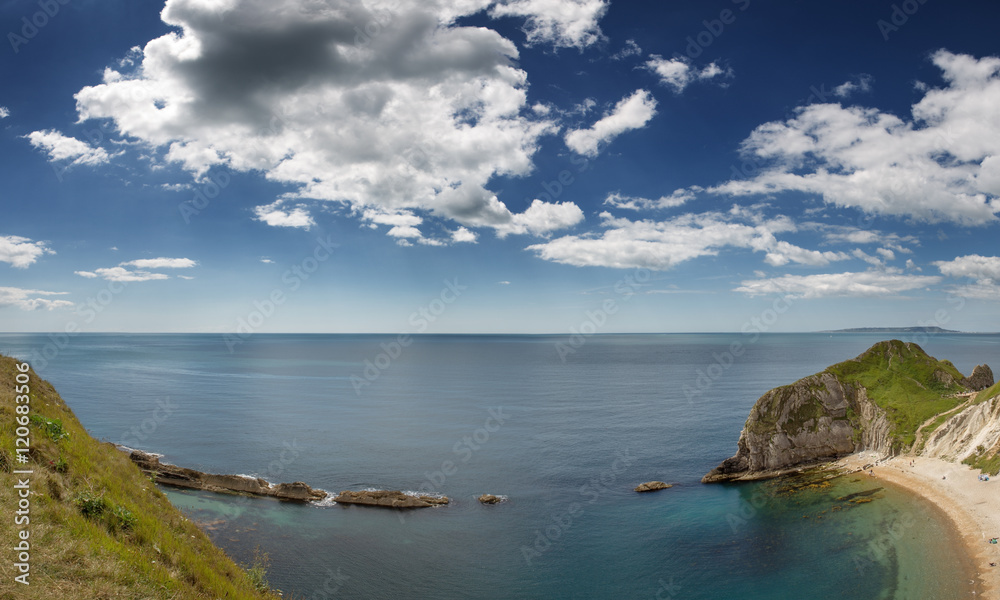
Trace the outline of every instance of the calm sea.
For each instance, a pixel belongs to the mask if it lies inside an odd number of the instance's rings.
[[[255,335],[230,350],[220,335],[78,335],[59,348],[47,335],[0,334],[0,353],[36,360],[35,368],[52,383],[94,437],[165,455],[164,461],[212,472],[252,474],[276,482],[302,481],[328,491],[370,488],[430,491],[451,497],[448,507],[404,512],[365,507],[315,506],[166,489],[173,502],[210,532],[214,540],[239,562],[248,562],[256,545],[270,556],[270,583],[297,598],[647,598],[651,599],[964,598],[971,595],[970,568],[941,515],[924,503],[865,478],[842,478],[830,486],[812,486],[802,479],[738,485],[701,485],[699,477],[735,452],[738,435],[752,403],[764,392],[859,354],[885,335],[849,334],[773,334],[754,337],[737,334],[605,335],[570,341],[566,336],[420,336],[397,348],[395,336],[317,335]],[[940,335],[917,339],[930,354],[951,360],[964,374],[983,361],[1000,367],[1000,335]],[[637,483],[657,479],[676,484],[672,489],[647,495],[630,491]],[[508,502],[484,507],[475,500],[482,492],[506,495]]]

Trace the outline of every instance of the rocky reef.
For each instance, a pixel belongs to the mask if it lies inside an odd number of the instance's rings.
[[[315,490],[303,482],[283,483],[273,485],[263,479],[239,475],[222,475],[206,473],[161,462],[156,455],[132,449],[128,457],[144,472],[155,479],[157,483],[180,487],[216,492],[238,493],[259,496],[268,496],[283,500],[307,502],[323,500],[328,494],[321,490]]]
[[[821,372],[767,392],[753,406],[737,443],[738,452],[704,476],[705,483],[769,478],[798,470],[809,465],[835,460],[844,455],[863,450],[874,451],[886,456],[915,450],[940,454],[961,448],[958,459],[966,458],[975,451],[978,456],[988,455],[1000,439],[1000,407],[997,402],[984,402],[985,406],[969,406],[978,395],[974,392],[993,386],[992,372],[986,364],[978,366],[970,377],[964,377],[951,363],[930,357],[916,344],[893,340],[878,343],[857,358],[834,365]],[[921,443],[916,445],[918,434],[931,424],[936,426],[932,436],[921,435]]]
[[[672,485],[661,481],[651,481],[640,484],[633,491],[642,493],[656,491],[673,487]]]
[[[451,501],[446,497],[441,497],[425,495],[408,495],[398,490],[363,490],[361,491],[343,491],[333,499],[339,504],[355,504],[393,508],[421,508],[444,505]]]

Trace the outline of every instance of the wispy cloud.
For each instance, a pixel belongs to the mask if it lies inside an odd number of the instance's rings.
[[[624,98],[615,105],[613,109],[589,128],[571,130],[565,136],[565,142],[570,149],[579,154],[587,156],[597,156],[600,146],[609,142],[623,133],[632,130],[644,127],[656,113],[656,101],[647,90],[639,89],[630,96]]]
[[[73,302],[62,300],[52,300],[47,297],[64,295],[68,292],[56,292],[8,287],[0,287],[0,307],[11,306],[27,311],[41,309],[52,310],[60,308],[69,308],[74,306]]]

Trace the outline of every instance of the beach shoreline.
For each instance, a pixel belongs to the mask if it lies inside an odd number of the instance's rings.
[[[902,456],[884,459],[874,453],[864,452],[848,456],[836,462],[834,466],[849,473],[861,471],[866,465],[872,465],[865,472],[873,472],[875,478],[917,495],[938,507],[949,519],[975,565],[981,589],[980,598],[1000,600],[1000,566],[990,567],[989,562],[1000,564],[1000,545],[987,543],[989,539],[1000,535],[1000,489],[1000,477],[986,482],[978,480],[979,471],[963,464],[952,463],[937,458]]]

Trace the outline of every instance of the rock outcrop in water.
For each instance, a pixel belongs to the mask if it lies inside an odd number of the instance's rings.
[[[844,455],[863,450],[874,451],[884,455],[898,454],[913,447],[919,429],[936,417],[969,402],[967,393],[972,386],[979,387],[992,378],[992,372],[984,365],[977,367],[972,376],[965,379],[950,362],[933,359],[915,344],[894,340],[877,344],[855,359],[834,365],[822,372],[767,392],[754,405],[739,437],[738,452],[703,477],[705,483],[725,481],[763,479],[798,470],[805,466],[834,460]],[[985,443],[972,446],[988,451],[1000,436],[1000,416],[997,411],[987,414],[991,409],[979,407],[963,417],[965,410],[947,420],[925,444],[928,451],[942,452],[942,448],[967,447],[976,439]],[[987,436],[985,423],[993,423],[995,417],[996,437]]]
[[[258,496],[266,496],[285,500],[306,502],[323,500],[327,495],[326,491],[314,490],[304,482],[283,483],[272,485],[264,479],[238,475],[222,475],[206,473],[161,462],[157,456],[133,449],[128,457],[144,472],[154,478],[157,483],[180,487],[216,492],[240,493]]]
[[[339,504],[356,504],[394,508],[422,508],[449,504],[450,500],[446,497],[441,497],[425,495],[409,495],[397,490],[364,490],[360,491],[343,491],[333,499]]]
[[[673,487],[672,485],[661,481],[649,481],[641,484],[634,489],[635,492],[640,492],[640,493],[656,491]]]

